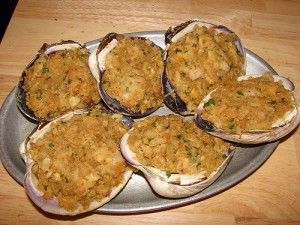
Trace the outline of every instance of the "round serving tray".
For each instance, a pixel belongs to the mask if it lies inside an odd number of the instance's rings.
[[[160,197],[153,192],[150,186],[141,174],[134,174],[126,186],[119,195],[111,201],[94,212],[121,214],[127,214],[149,212],[156,211],[193,203],[214,195],[232,186],[251,174],[265,162],[275,149],[279,142],[269,143],[270,144],[242,146],[238,147],[230,163],[220,177],[211,185],[199,193],[190,197],[179,199],[169,199]],[[34,128],[36,125],[25,118],[17,108],[15,96],[16,88],[14,88],[4,102],[0,111],[0,155],[2,163],[8,172],[16,181],[22,185],[25,172],[25,164],[22,160],[19,153],[19,146]],[[277,74],[271,66],[267,64],[264,60],[246,48],[247,74],[255,74],[270,71],[274,74]],[[164,42],[164,31],[155,31],[151,32],[140,32],[127,34],[131,36],[142,36],[148,38],[164,49],[165,45]],[[100,39],[92,41],[86,43],[87,48],[91,50],[95,49],[100,43]],[[170,112],[164,107],[154,114],[164,114]]]

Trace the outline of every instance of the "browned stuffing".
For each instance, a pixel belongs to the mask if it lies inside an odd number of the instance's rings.
[[[167,174],[173,173],[186,174],[196,174],[201,172],[208,175],[219,167],[226,157],[227,149],[228,151],[230,145],[222,140],[212,136],[204,132],[196,126],[195,122],[190,120],[186,120],[179,116],[170,115],[168,116],[156,116],[148,117],[145,119],[134,124],[134,129],[129,132],[128,144],[131,150],[136,153],[138,161],[147,166],[151,166],[166,171]]]
[[[147,40],[138,39],[134,39],[126,37],[118,42],[117,46],[107,55],[105,66],[106,69],[103,78],[103,83],[105,91],[112,97],[116,99],[124,106],[134,112],[145,112],[147,109],[159,107],[163,101],[161,90],[161,76],[163,69],[163,59],[162,50],[151,42]]]
[[[169,57],[167,63],[167,68],[168,76],[178,95],[187,105],[188,110],[195,112],[199,103],[206,94],[224,81],[224,79],[234,78],[243,74],[243,68],[244,58],[238,51],[234,43],[237,38],[236,34],[231,34],[217,33],[214,29],[209,29],[195,25],[193,31],[180,38],[177,42],[171,43],[168,52]]]
[[[123,180],[123,174],[128,168],[119,151],[119,141],[122,136],[128,129],[110,115],[94,111],[88,115],[76,115],[66,122],[61,121],[51,125],[51,130],[39,139],[35,143],[31,143],[27,153],[34,161],[33,173],[37,178],[38,183],[37,188],[44,193],[44,199],[58,198],[59,205],[69,211],[76,210],[81,205],[84,209],[88,208],[92,201],[100,201],[111,193],[114,187],[118,186]]]
[[[240,133],[244,131],[257,130],[270,130],[273,123],[284,116],[288,112],[293,110],[295,106],[295,103],[292,97],[292,93],[284,88],[281,82],[275,82],[271,74],[265,74],[258,78],[254,78],[238,82],[232,82],[220,87],[214,92],[213,92],[209,101],[205,105],[205,110],[202,115],[205,120],[212,121],[215,125],[217,127],[227,131]]]
[[[76,48],[76,49],[58,51],[49,55],[42,54],[25,72],[26,74],[24,84],[24,88],[26,92],[26,103],[36,116],[43,118],[52,118],[58,116],[71,109],[77,109],[86,108],[98,103],[100,99],[97,88],[96,82],[91,74],[87,63],[89,54],[87,49]]]

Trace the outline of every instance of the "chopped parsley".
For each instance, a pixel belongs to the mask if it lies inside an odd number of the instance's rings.
[[[166,176],[169,178],[171,176],[171,172],[170,171],[166,171]]]
[[[155,138],[147,138],[148,143],[149,143]]]
[[[227,158],[227,155],[226,154],[222,154],[222,158],[225,159]]]
[[[48,147],[53,148],[54,146],[54,144],[53,143],[49,143],[48,146]]]
[[[215,101],[212,97],[211,99],[207,101],[204,105],[204,109],[205,108],[209,106],[215,105]]]
[[[229,129],[233,129],[235,127],[235,123],[234,122],[230,122],[229,125]]]
[[[269,102],[267,102],[273,105],[276,104],[276,100],[272,100]]]
[[[49,72],[49,69],[47,67],[43,67],[42,70],[43,75],[44,74]]]
[[[238,90],[236,93],[241,96],[244,96],[244,93],[243,92]]]
[[[182,134],[179,134],[174,136],[178,139],[182,139],[183,135],[182,137]]]
[[[192,152],[191,148],[185,145],[185,150],[187,154],[191,159],[192,156]]]
[[[182,52],[182,50],[178,48],[176,48],[175,51],[176,53],[181,52]]]

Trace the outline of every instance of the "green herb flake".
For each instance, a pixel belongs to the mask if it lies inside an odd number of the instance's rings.
[[[244,93],[241,91],[237,91],[236,93],[241,96],[244,96]]]
[[[171,176],[171,172],[170,171],[166,171],[166,176],[169,178]]]
[[[185,145],[185,150],[187,154],[191,159],[192,156],[192,152],[191,148]]]
[[[277,101],[276,100],[272,100],[269,102],[267,102],[273,105],[277,103]]]
[[[206,107],[215,105],[215,100],[212,98],[210,99],[204,104],[204,108],[206,108]]]
[[[182,139],[183,135],[182,137],[182,134],[179,134],[174,136],[178,139]]]
[[[129,91],[129,87],[126,87],[126,93],[130,92]]]
[[[42,70],[43,75],[44,74],[49,72],[49,69],[47,67],[43,67]]]
[[[42,98],[42,94],[44,92],[40,89],[39,89],[34,93],[36,94],[36,98],[39,100],[43,99]]]
[[[155,138],[147,138],[148,143],[149,143]]]
[[[228,127],[230,128],[228,129],[233,129],[235,127],[235,123],[234,122],[230,122]]]
[[[176,53],[181,52],[182,52],[182,50],[178,48],[176,48],[175,51]]]
[[[48,146],[48,147],[53,148],[54,146],[54,144],[53,143],[49,143]]]
[[[225,159],[227,158],[227,155],[226,154],[222,154],[222,158]]]

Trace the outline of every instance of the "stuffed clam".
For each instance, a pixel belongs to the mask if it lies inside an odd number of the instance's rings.
[[[190,196],[199,192],[208,186],[216,180],[228,164],[234,153],[233,148],[230,144],[220,139],[206,133],[199,129],[193,120],[189,120],[177,115],[168,115],[164,116],[151,116],[137,122],[134,125],[122,138],[120,146],[122,154],[129,164],[141,171],[149,182],[154,191],[161,196],[171,198],[180,198]]]
[[[98,88],[103,100],[109,108],[116,112],[133,117],[142,117],[148,115],[156,110],[161,106],[163,102],[161,82],[161,76],[163,72],[163,52],[161,48],[146,38],[140,37],[130,37],[114,33],[110,33],[105,36],[97,49],[89,56],[89,66],[94,76],[98,81]]]
[[[230,141],[247,144],[256,144],[266,142],[271,142],[279,139],[285,136],[297,127],[300,121],[299,108],[293,94],[294,86],[292,82],[286,78],[268,73],[257,75],[249,75],[240,77],[235,81],[219,87],[208,94],[203,100],[199,106],[199,111],[196,120],[199,126],[211,134]]]
[[[121,138],[129,128],[121,122],[123,115],[107,113],[97,108],[90,111],[84,110],[78,110],[70,112],[50,122],[39,125],[35,131],[20,145],[20,153],[26,164],[26,171],[24,183],[25,190],[32,201],[39,207],[47,212],[63,215],[74,215],[96,209],[109,201],[117,195],[126,184],[132,174],[132,170],[123,158],[119,149],[119,142]]]
[[[233,79],[244,74],[246,65],[245,58],[245,52],[241,42],[237,35],[223,25],[216,25],[198,20],[191,20],[173,28],[169,28],[165,35],[166,50],[165,53],[165,70],[162,78],[163,86],[164,102],[174,112],[184,115],[194,114],[197,110],[200,101],[212,90],[229,79]]]
[[[23,72],[19,83],[16,95],[17,103],[18,108],[28,117],[36,121],[49,121],[71,110],[88,108],[99,103],[100,97],[97,89],[97,85],[88,67],[88,61],[89,53],[85,46],[71,40],[53,44],[44,44],[35,58],[26,68]]]

